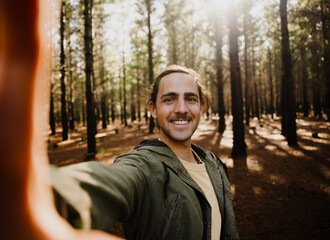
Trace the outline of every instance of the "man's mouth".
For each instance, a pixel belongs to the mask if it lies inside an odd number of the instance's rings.
[[[190,121],[186,120],[176,120],[174,121],[170,121],[174,124],[179,125],[184,125],[188,123]]]

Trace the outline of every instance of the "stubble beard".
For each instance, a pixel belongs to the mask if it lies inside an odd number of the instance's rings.
[[[191,140],[191,138],[196,130],[199,124],[199,122],[196,122],[193,127],[190,131],[190,133],[185,133],[182,135],[187,135],[185,136],[180,136],[181,134],[180,132],[177,133],[172,131],[170,127],[169,127],[165,129],[160,126],[159,127],[162,134],[165,135],[168,140],[178,143],[183,143]],[[171,124],[170,122],[169,124]]]

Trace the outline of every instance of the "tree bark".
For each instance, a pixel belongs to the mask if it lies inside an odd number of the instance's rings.
[[[280,69],[278,67],[274,68],[275,72],[274,71],[275,77],[275,81],[276,103],[276,115],[279,116],[281,115],[281,111],[280,96],[281,96],[280,91]],[[280,66],[280,59],[277,53],[277,50],[275,49],[274,48],[275,66]]]
[[[134,84],[132,79],[131,84],[131,90],[130,88],[131,92],[131,122],[133,123],[136,119],[136,108],[135,104],[134,91]]]
[[[281,27],[281,31],[282,55],[282,109],[282,133],[286,138],[289,146],[293,146],[297,145],[296,124],[295,120],[296,116],[295,102],[294,95],[294,88],[292,74],[292,65],[290,48],[288,27],[287,16],[287,0],[280,0],[280,7]]]
[[[309,113],[309,107],[307,89],[307,77],[308,79],[307,73],[306,54],[305,47],[303,46],[301,46],[300,50],[301,54],[301,58],[302,76],[302,96],[303,100],[302,104],[303,112],[305,117],[308,117]]]
[[[95,137],[96,131],[96,126],[94,106],[94,100],[92,88],[92,63],[93,65],[92,56],[92,0],[84,0],[85,9],[84,10],[84,17],[85,31],[84,35],[85,45],[85,60],[86,64],[85,68],[86,80],[86,96],[87,128],[87,138],[88,152],[87,151],[88,157],[93,158],[96,153],[96,141]]]
[[[127,103],[126,88],[126,68],[125,57],[125,53],[123,53],[123,117],[125,128],[128,125],[127,120],[127,114],[126,107]]]
[[[320,64],[319,64],[321,56],[320,54],[318,41],[317,38],[317,29],[316,22],[314,22],[314,28],[311,34],[311,47],[310,47],[312,55],[312,61],[311,65],[312,79],[313,84],[312,88],[313,96],[313,105],[314,117],[317,117],[322,118],[322,108],[321,104],[320,87]]]
[[[60,61],[61,81],[61,114],[62,134],[62,140],[64,141],[68,139],[68,122],[67,118],[66,101],[66,91],[65,72],[66,72],[65,67],[65,62],[64,41],[64,37],[65,25],[64,21],[65,9],[65,1],[62,1],[61,7],[60,24],[60,46],[61,50],[60,57]]]
[[[111,111],[110,109],[111,115],[111,120],[113,124],[115,120],[115,111],[114,96],[114,82],[112,77],[111,80],[111,85],[110,100],[110,105]]]
[[[104,66],[103,49],[103,43],[101,43],[101,50],[100,63],[101,67],[100,72],[100,78],[102,91],[101,96],[101,106],[102,124],[102,129],[106,129],[107,127],[107,114],[106,97],[105,80],[105,71]]]
[[[218,130],[219,134],[224,132],[226,127],[225,122],[225,108],[224,104],[223,87],[223,60],[222,49],[223,43],[222,24],[220,21],[219,17],[217,17],[217,21],[215,21],[214,26],[215,30],[216,46],[216,65],[217,87],[218,107],[219,121],[218,126]]]
[[[330,123],[330,4],[329,0],[322,0],[321,3],[321,14],[322,12],[321,19],[322,23],[323,43],[323,57],[324,59],[323,64],[325,75],[326,86],[327,90],[326,95],[326,107],[327,119]]]
[[[272,67],[272,63],[271,52],[269,48],[268,51],[268,66],[269,80],[270,96],[269,111],[269,115],[270,113],[272,118],[273,118],[274,110],[274,103],[273,86],[273,82]]]
[[[238,54],[238,38],[237,19],[235,13],[236,12],[233,3],[230,3],[231,7],[228,14],[229,34],[229,48],[231,83],[232,110],[233,118],[233,140],[232,157],[235,158],[246,157],[246,146],[244,137],[243,108],[242,92],[241,79],[240,66]]]
[[[49,118],[49,122],[51,131],[51,135],[54,135],[56,132],[55,115],[54,112],[54,100],[53,93],[54,95],[53,90],[53,80],[50,85],[50,103]]]
[[[74,106],[73,101],[73,82],[72,59],[72,49],[70,45],[70,41],[68,41],[69,51],[69,106],[68,104],[69,112],[69,126],[71,130],[74,130],[75,126]]]
[[[248,127],[249,126],[250,118],[250,111],[249,92],[249,81],[250,83],[249,74],[248,53],[248,51],[249,43],[247,33],[246,18],[244,18],[244,59],[245,77],[245,118],[245,123]]]
[[[140,99],[140,81],[141,81],[140,77],[139,70],[137,70],[137,110],[138,120],[140,123],[141,119],[141,109],[140,104],[141,106]]]
[[[153,67],[153,54],[152,39],[151,20],[151,9],[152,5],[151,1],[153,0],[146,0],[147,16],[148,35],[148,65],[149,77],[149,81],[150,87],[153,83],[154,76]],[[149,134],[152,134],[155,126],[154,118],[150,115],[149,128]]]
[[[252,54],[252,64],[253,64],[252,68],[252,72],[254,87],[254,111],[253,111],[255,116],[259,119],[260,119],[259,106],[258,88],[257,87],[256,70],[255,56],[255,52],[253,47]]]

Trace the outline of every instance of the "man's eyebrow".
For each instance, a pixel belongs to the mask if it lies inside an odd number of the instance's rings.
[[[192,92],[188,92],[184,94],[186,97],[189,96],[194,96],[198,98],[199,97],[196,93]]]
[[[159,98],[162,99],[169,96],[178,96],[179,94],[175,92],[169,92],[164,94]]]

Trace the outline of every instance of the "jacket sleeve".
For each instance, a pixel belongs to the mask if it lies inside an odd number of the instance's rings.
[[[119,161],[118,163],[108,166],[101,163],[95,162],[82,163],[60,168],[51,167],[51,177],[52,185],[56,193],[78,212],[83,228],[89,228],[98,229],[106,231],[110,229],[115,221],[126,221],[137,215],[141,208],[142,199],[145,194],[147,186],[144,175],[139,166],[140,161],[136,161],[128,159],[127,161]]]

